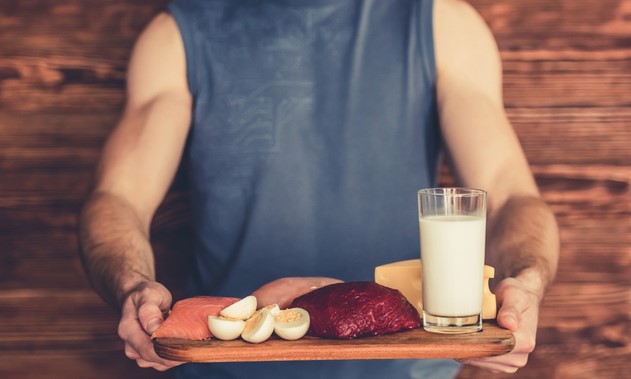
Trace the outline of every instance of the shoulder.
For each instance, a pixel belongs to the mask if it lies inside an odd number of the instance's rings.
[[[184,47],[178,27],[174,19],[169,13],[163,12],[154,17],[139,36],[133,49],[128,70],[128,93],[133,100],[142,100],[147,96],[151,97],[159,93],[170,91],[187,91],[186,72],[186,63]]]
[[[437,76],[438,81],[448,82],[457,81],[458,83],[471,82],[470,84],[483,90],[485,86],[490,90],[496,92],[501,81],[501,62],[497,45],[491,32],[484,20],[470,4],[461,0],[435,0],[434,15],[434,35]]]
[[[434,6],[437,13],[438,11],[440,15],[448,17],[450,16],[466,21],[467,19],[472,20],[480,16],[475,9],[471,4],[464,0],[434,0]]]
[[[179,37],[179,31],[175,20],[171,14],[167,12],[162,12],[158,14],[149,22],[140,35],[138,39],[137,46],[143,44],[151,44],[160,41],[167,44],[172,43]]]
[[[468,3],[462,0],[435,0],[434,12],[435,28],[436,36],[443,42],[447,42],[450,40],[460,41],[464,40],[473,41],[477,41],[476,45],[492,42],[493,38],[491,33],[485,22],[477,11]]]

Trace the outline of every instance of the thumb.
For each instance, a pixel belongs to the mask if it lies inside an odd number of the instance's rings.
[[[144,330],[149,334],[154,333],[163,322],[163,313],[159,305],[161,303],[154,300],[156,299],[147,298],[145,297],[138,302],[137,311],[138,319]]]
[[[516,332],[521,321],[521,316],[527,305],[526,295],[523,292],[512,286],[504,286],[501,291],[498,291],[498,299],[501,305],[497,317],[497,321],[500,326],[510,330]]]
[[[155,317],[146,322],[147,323],[145,329],[149,334],[153,334],[159,327],[162,323],[163,321],[162,317]]]
[[[516,332],[519,326],[521,312],[519,312],[516,308],[512,307],[508,308],[508,307],[503,306],[500,310],[497,317],[497,321],[500,326],[508,329],[513,332]]]

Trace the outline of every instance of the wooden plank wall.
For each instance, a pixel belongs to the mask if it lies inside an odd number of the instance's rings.
[[[126,63],[133,40],[148,20],[163,8],[166,1],[135,0],[82,1],[78,0],[0,0],[0,378],[82,378],[165,378],[171,375],[140,369],[124,357],[116,332],[117,317],[91,290],[83,274],[77,254],[76,215],[89,185],[99,148],[121,111]],[[623,378],[631,367],[631,103],[631,0],[470,0],[492,27],[504,59],[506,105],[543,194],[557,215],[561,228],[562,253],[558,278],[542,307],[538,346],[527,367],[514,376],[520,378]],[[179,289],[188,244],[186,193],[176,188],[169,196],[155,220],[153,234],[158,256],[159,277],[169,285]],[[489,374],[467,367],[460,378],[486,378]],[[446,174],[442,182],[451,182]]]

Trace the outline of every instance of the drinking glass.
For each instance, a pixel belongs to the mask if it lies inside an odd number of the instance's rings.
[[[486,222],[486,191],[467,188],[429,188],[418,191],[418,200],[422,269],[423,324],[425,330],[430,332],[454,334],[482,331],[483,270],[484,266]]]

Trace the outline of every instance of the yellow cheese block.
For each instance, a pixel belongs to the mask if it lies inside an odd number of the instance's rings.
[[[422,264],[420,258],[411,260],[401,261],[379,266],[375,268],[375,282],[382,285],[399,290],[418,311],[422,315]],[[483,319],[495,319],[497,310],[496,297],[490,290],[489,285],[489,279],[494,277],[495,270],[492,266],[484,265],[483,304]]]

